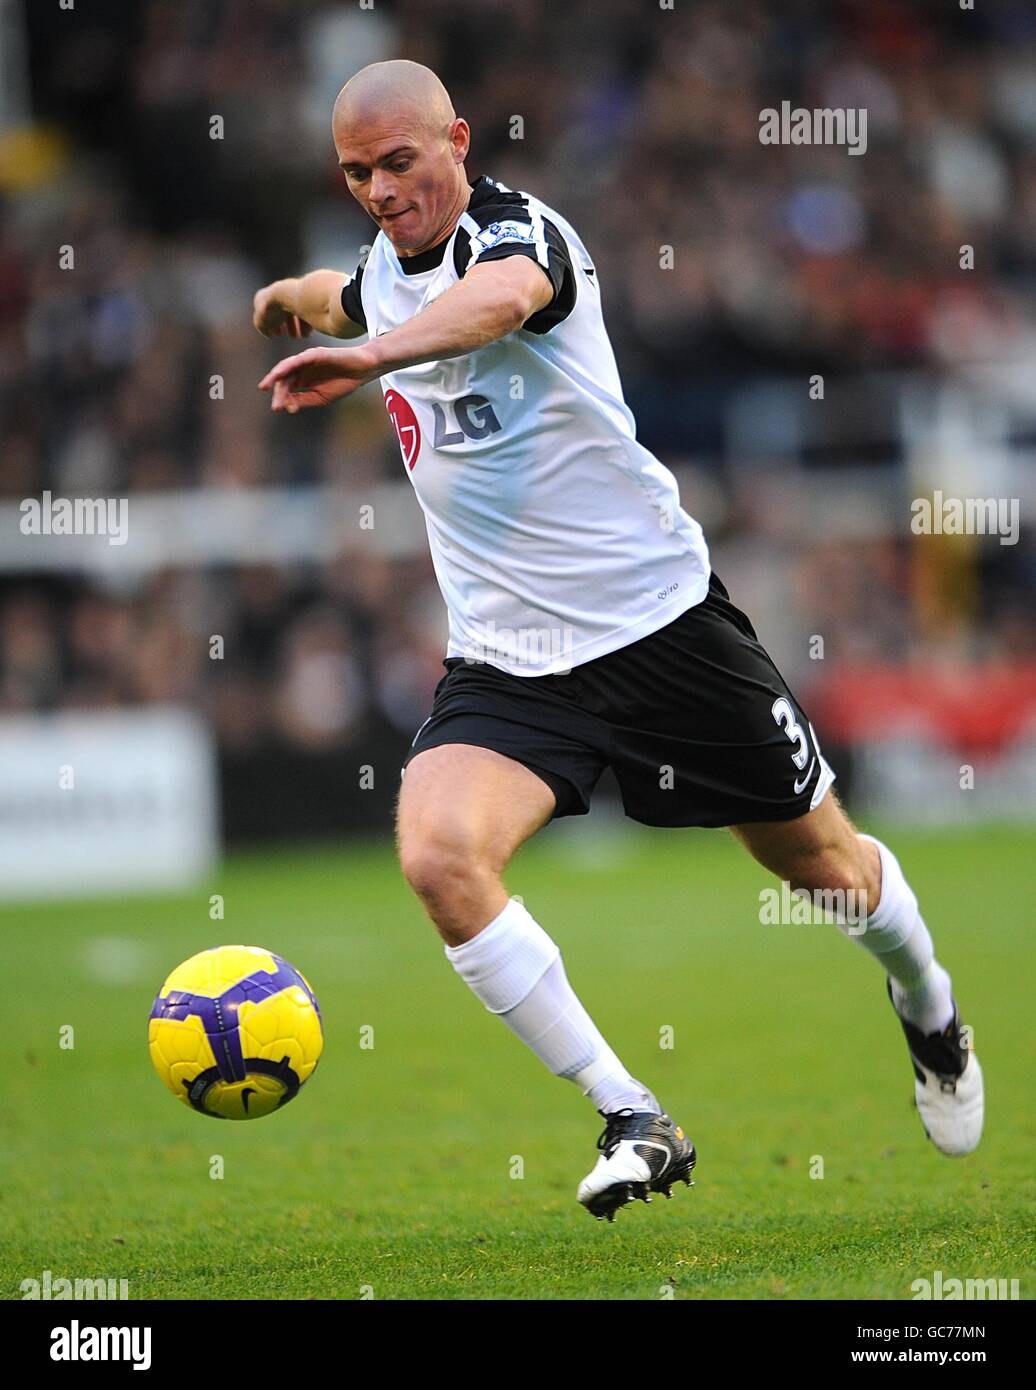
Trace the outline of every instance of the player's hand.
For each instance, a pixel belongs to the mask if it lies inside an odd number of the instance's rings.
[[[349,395],[379,374],[365,347],[333,349],[320,347],[310,349],[282,360],[259,382],[259,390],[273,392],[271,405],[273,410],[294,413],[301,409],[326,405]]]
[[[296,338],[308,336],[312,330],[311,325],[297,315],[289,311],[277,295],[277,285],[273,284],[260,289],[253,298],[253,324],[259,332],[268,337],[286,336]]]

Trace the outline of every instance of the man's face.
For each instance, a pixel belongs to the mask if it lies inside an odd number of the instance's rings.
[[[459,119],[438,133],[416,128],[405,120],[364,122],[362,130],[335,125],[334,136],[339,159],[351,193],[385,233],[397,252],[407,255],[420,252],[439,242],[467,201],[467,187],[462,168],[468,145],[468,127]]]

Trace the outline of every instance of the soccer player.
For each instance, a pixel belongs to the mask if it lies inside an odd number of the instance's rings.
[[[861,931],[844,912],[834,918],[880,964],[912,1058],[917,1106],[928,1137],[947,1155],[968,1154],[979,1142],[983,1118],[982,1075],[913,893],[891,849],[852,827],[830,788],[834,779],[806,715],[711,566],[700,526],[681,506],[674,477],[636,439],[602,316],[600,288],[591,255],[567,219],[531,195],[464,174],[471,132],[433,72],[409,61],[369,65],[350,80],[337,97],[331,129],[348,188],[380,230],[354,276],[324,269],[264,287],[255,296],[254,324],[265,335],[369,336],[362,346],[311,349],[282,360],[261,382],[277,412],[327,405],[378,379],[426,522],[433,561],[450,619],[446,671],[405,763],[396,830],[402,871],[444,939],[446,956],[473,991],[556,1074],[575,1082],[606,1120],[595,1166],[578,1188],[578,1199],[599,1219],[691,1175],[696,1150],[645,1085],[629,1073],[574,994],[553,938],[503,886],[500,875],[519,846],[552,818],[585,813],[603,768],[613,768],[628,817],[651,826],[728,826],[754,857],[797,891],[836,893],[823,902],[867,904]]]

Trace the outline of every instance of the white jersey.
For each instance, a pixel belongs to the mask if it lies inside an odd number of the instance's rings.
[[[451,238],[429,251],[401,260],[380,231],[363,266],[342,290],[344,311],[376,337],[411,319],[478,263],[520,253],[538,260],[555,286],[554,301],[506,337],[461,357],[390,371],[380,380],[407,471],[426,519],[434,568],[449,612],[448,656],[479,660],[519,676],[559,673],[652,634],[706,597],[710,567],[701,527],[681,506],[672,473],[637,441],[604,324],[595,268],[581,240],[566,220],[534,198],[481,177]]]

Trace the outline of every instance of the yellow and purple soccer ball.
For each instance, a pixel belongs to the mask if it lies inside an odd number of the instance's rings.
[[[186,960],[171,973],[157,995],[149,1018],[148,1041],[152,1062],[164,1083],[182,1102],[202,1114],[218,1118],[243,1120],[266,1116],[293,1100],[315,1069],[323,1047],[322,1021],[317,1000],[306,978],[285,960],[264,948],[234,945],[205,950]]]

